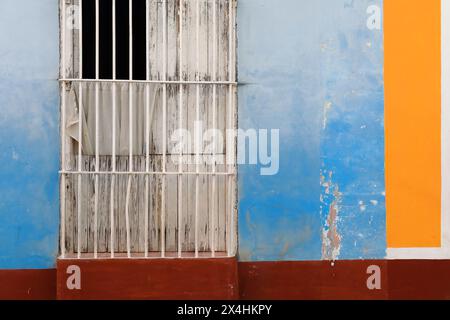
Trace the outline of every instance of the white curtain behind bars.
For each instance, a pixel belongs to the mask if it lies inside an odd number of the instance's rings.
[[[72,83],[67,103],[67,134],[78,143],[79,141],[79,109],[80,85],[83,93],[82,100],[82,155],[95,155],[95,140],[96,126],[95,112],[96,104],[96,86],[98,86],[99,134],[99,156],[112,155],[112,141],[113,129],[112,125],[113,113],[113,83],[94,83]],[[116,83],[116,127],[116,156],[129,156],[130,113],[129,98],[130,89],[132,93],[132,123],[133,155],[144,155],[146,146],[145,132],[146,128],[146,86],[148,86],[149,94],[149,125],[152,124],[159,102],[159,94],[161,86],[157,84],[127,83]]]

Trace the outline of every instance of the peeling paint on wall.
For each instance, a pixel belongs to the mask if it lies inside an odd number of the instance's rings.
[[[370,16],[367,9],[376,7],[381,9],[383,5],[382,1],[355,0],[351,2],[345,1],[326,1],[332,13],[322,23],[321,28],[320,43],[326,43],[327,50],[320,52],[322,85],[320,89],[322,96],[322,100],[333,105],[326,114],[326,125],[321,132],[320,144],[322,173],[326,178],[327,187],[322,187],[322,196],[325,200],[323,206],[322,223],[327,235],[324,239],[325,253],[322,257],[326,259],[365,259],[384,258],[386,254],[386,235],[385,222],[386,216],[384,191],[385,187],[384,164],[384,90],[383,67],[384,60],[383,41],[383,29],[368,28],[366,23]],[[339,251],[336,246],[337,235],[332,232],[334,222],[339,239]],[[336,214],[336,222],[331,219]]]
[[[241,128],[280,129],[280,173],[275,176],[260,176],[259,168],[245,165],[239,169],[240,254],[241,260],[278,260],[365,259],[384,258],[386,248],[385,213],[384,156],[383,31],[367,28],[367,8],[371,5],[382,7],[382,0],[284,0],[280,6],[280,0],[238,0],[239,81],[244,84],[239,87],[239,121]],[[58,163],[59,159],[58,106],[58,0],[22,0],[20,11],[15,0],[2,0],[0,7],[0,24],[6,32],[0,33],[0,130],[1,163],[0,176],[0,268],[44,268],[53,266],[58,248]]]
[[[382,0],[317,0],[284,0],[282,4],[275,0],[248,0],[238,2],[239,81],[246,84],[239,89],[239,120],[241,128],[280,128],[280,173],[273,177],[260,177],[253,167],[241,167],[239,172],[240,208],[240,251],[242,260],[319,260],[384,258],[386,249],[385,230],[383,50],[383,30],[367,27],[369,5],[383,7]],[[251,220],[246,218],[245,212],[250,212]]]
[[[321,197],[321,216],[326,215],[326,222],[322,232],[322,260],[335,260],[339,258],[341,242],[341,237],[338,228],[340,204],[342,195],[339,191],[339,186],[334,184],[332,180],[333,173],[331,172],[323,172],[321,176],[321,184],[324,191]]]

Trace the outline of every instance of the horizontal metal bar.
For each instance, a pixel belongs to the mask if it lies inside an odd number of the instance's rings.
[[[64,79],[60,79],[57,81],[64,82],[73,82],[96,83],[100,82],[109,83],[133,83],[137,84],[141,83],[143,84],[147,83],[160,84],[171,84],[194,85],[238,85],[238,82],[228,81],[181,81],[159,80],[134,80],[112,79],[83,79],[68,78]]]
[[[153,251],[148,253],[147,257],[145,256],[145,252],[131,252],[130,258],[126,252],[122,253],[117,253],[112,259],[109,253],[98,253],[96,260],[157,260],[161,259],[161,255],[160,251]],[[167,251],[164,259],[168,260],[191,259],[195,258],[195,253],[192,251],[183,251],[180,257],[177,252]],[[93,257],[93,253],[85,252],[87,253],[82,253],[79,259],[76,254],[68,254],[64,257],[59,256],[61,260],[89,260],[96,259]],[[208,252],[199,252],[198,259],[211,259],[211,254]],[[227,252],[217,252],[214,259],[223,259],[228,258]]]
[[[121,172],[103,171],[97,171],[99,172],[91,171],[60,171],[59,174],[64,175],[113,175],[136,176],[141,176],[160,175],[167,176],[165,175],[174,176],[181,176],[185,175],[196,176],[234,176],[236,173],[224,172],[182,172],[184,173],[176,172],[133,172],[125,171]]]

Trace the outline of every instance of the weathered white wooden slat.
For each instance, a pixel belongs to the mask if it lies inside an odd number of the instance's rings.
[[[208,81],[226,81],[230,80],[229,13],[229,0],[200,0],[198,51],[197,56],[197,0],[167,0],[167,81],[193,81],[197,79]],[[196,119],[201,121],[203,131],[216,127],[225,135],[226,129],[234,127],[235,118],[229,119],[229,86],[216,84],[216,113],[213,112],[213,85],[200,85],[199,115],[197,119],[197,85],[189,84],[183,85],[183,98],[180,106],[180,84],[167,84],[167,130],[165,135],[167,148],[167,172],[178,172],[180,160],[195,159],[195,146],[183,151],[183,159],[179,158],[178,150],[174,150],[175,142],[172,138],[180,126],[180,107],[183,115],[182,125],[194,138]],[[226,176],[199,175],[198,180],[198,247],[200,252],[211,252],[211,234],[214,233],[216,251],[227,251],[227,232],[234,229],[233,225],[227,228],[229,213],[234,207],[235,178],[230,181]],[[142,253],[145,249],[145,221],[148,216],[148,248],[150,252],[159,252],[161,248],[162,175],[131,175],[130,199],[128,208],[129,216],[131,253]],[[181,235],[182,252],[193,252],[195,248],[195,201],[196,175],[182,176],[170,175],[165,177],[165,249],[169,252],[178,252],[179,235]],[[78,175],[68,174],[65,183],[65,245],[68,253],[77,253],[77,237],[80,232],[81,253],[94,253],[95,174],[81,176],[81,197],[77,195]],[[97,239],[99,253],[111,252],[111,234],[114,238],[114,253],[127,253],[125,213],[129,175],[114,175],[114,198],[111,203],[112,175],[98,175]],[[149,80],[163,80],[163,0],[149,0]],[[133,123],[133,145],[142,146],[137,150],[133,150],[133,171],[146,172],[145,101],[145,84],[133,84],[133,111],[137,120]],[[162,86],[154,88],[154,102],[150,109],[149,163],[151,172],[162,172],[163,143],[163,123]],[[130,164],[123,141],[129,141],[128,136],[122,128],[128,121],[128,84],[117,84],[116,144],[117,148],[116,171],[129,172]],[[99,141],[112,139],[111,103],[112,83],[100,83]],[[73,30],[66,34],[66,77],[75,78],[79,76],[78,32]],[[78,170],[78,144],[75,136],[67,146],[67,170]],[[217,172],[227,172],[228,168],[223,162],[226,153],[236,151],[227,149],[224,140],[221,146],[217,146]],[[95,155],[83,152],[82,171],[95,172]],[[113,169],[111,156],[103,152],[100,156],[99,171],[110,173]],[[94,101],[95,86],[85,85],[83,103]],[[213,168],[211,161],[202,154],[199,172],[212,172]],[[95,122],[95,115],[86,108],[84,116],[85,124],[89,129]],[[195,172],[197,168],[194,162],[183,166],[183,172]],[[213,27],[213,1],[216,1],[216,12],[217,36]],[[115,230],[111,231],[111,205],[112,204]],[[80,227],[77,223],[78,205],[82,212]],[[148,205],[146,205],[146,179],[148,179]],[[203,140],[203,149],[211,142]],[[183,197],[179,198],[179,180]],[[215,180],[215,191],[213,196],[212,187]],[[214,38],[217,50],[214,55]],[[180,27],[184,30],[180,39]],[[215,80],[211,73],[215,70]],[[75,87],[73,95],[78,95]],[[216,221],[212,230],[212,220]],[[180,9],[183,13],[180,21]],[[77,5],[79,0],[72,0]],[[179,48],[181,42],[184,48]]]

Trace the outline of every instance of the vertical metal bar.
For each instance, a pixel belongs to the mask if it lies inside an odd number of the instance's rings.
[[[232,83],[232,113],[233,129],[236,134],[233,135],[234,139],[233,150],[233,160],[234,160],[232,168],[233,172],[232,177],[233,186],[232,201],[232,246],[233,251],[232,254],[236,256],[237,242],[237,209],[236,205],[237,197],[237,176],[238,172],[237,161],[237,156],[238,140],[237,135],[238,125],[238,121],[237,90],[237,86]],[[236,0],[232,0],[232,67],[232,78],[234,83],[237,83],[236,67],[237,69],[236,46],[236,5],[237,7]]]
[[[234,219],[233,190],[233,177],[231,174],[234,171],[233,163],[229,163],[228,171],[230,174],[228,177],[229,203],[229,213],[228,242],[227,250],[228,252],[228,256],[233,256],[233,250],[234,226]],[[234,47],[233,43],[234,35],[233,31],[234,29],[233,23],[234,24],[233,0],[229,0],[229,67],[229,80],[230,82],[234,80],[234,76],[233,72],[234,68],[233,63],[234,63],[233,54]],[[229,114],[229,129],[232,130],[234,129],[233,118],[234,120],[233,109],[233,86],[231,83],[229,86],[229,104],[228,108]],[[227,150],[227,152],[231,152],[234,156],[235,151],[235,147],[233,142],[233,150]]]
[[[196,86],[196,120],[197,122],[195,142],[196,154],[196,170],[195,193],[195,257],[198,258],[199,254],[198,234],[199,196],[199,176],[200,168],[199,164],[200,160],[200,141],[199,137],[201,133],[198,130],[198,124],[200,116],[200,86],[198,83]],[[196,80],[200,82],[200,41],[199,36],[200,30],[200,0],[197,0],[196,19],[196,58],[197,62],[196,75]]]
[[[114,209],[114,195],[116,172],[116,84],[117,83],[113,82],[112,87],[112,129],[112,167],[111,186],[110,209],[110,244],[111,258],[114,258],[115,254],[114,250],[115,246],[115,232]],[[113,54],[112,63],[112,76],[115,81],[116,77],[116,14],[116,0],[112,0],[112,51],[113,49],[112,56]]]
[[[78,120],[79,124],[78,139],[79,139],[78,150],[78,171],[82,173],[82,158],[83,136],[83,88],[81,82],[79,85],[79,116]],[[81,173],[78,177],[78,191],[77,200],[78,202],[77,207],[78,211],[78,215],[81,216],[81,201],[82,193],[81,195],[82,187],[82,177]],[[82,63],[82,32],[80,28],[79,36],[79,51],[80,49],[79,57],[79,61],[80,68],[79,73],[79,77],[81,80],[83,76]],[[81,18],[81,7],[80,9],[80,20]],[[81,21],[80,23],[80,27],[81,29]],[[78,229],[78,233],[80,232]]]
[[[77,256],[79,260],[81,257],[81,213],[82,183],[82,174],[78,175],[77,206]],[[79,140],[80,140],[78,153],[79,157],[78,162],[78,169],[80,173],[82,170],[82,140],[83,110],[83,85],[80,81],[79,88]],[[82,10],[83,0],[79,0],[79,78],[82,79],[83,77],[83,23]]]
[[[129,87],[129,168],[130,172],[133,172],[133,100],[132,102],[133,97],[133,93],[132,82],[130,82]],[[129,80],[132,81],[133,79],[133,16],[132,12],[133,8],[133,0],[129,0]]]
[[[237,245],[237,219],[237,194],[238,190],[237,183],[238,170],[237,161],[238,137],[237,138],[238,122],[238,115],[237,92],[237,88],[236,84],[232,85],[233,103],[233,128],[236,133],[233,137],[234,137],[233,155],[234,155],[233,173],[232,177],[233,181],[233,214],[232,218],[233,226],[233,244],[234,255],[236,255]],[[233,23],[232,27],[233,33],[233,38],[232,36],[233,44],[232,57],[233,62],[232,69],[233,81],[235,84],[237,81],[237,54],[236,47],[237,43],[236,32],[237,25],[236,24],[236,20],[237,0],[232,0],[233,4],[232,9],[233,15],[232,13]]]
[[[147,174],[150,170],[150,88],[148,82],[146,85],[146,121],[145,129],[146,157],[146,161],[145,165]],[[149,217],[149,175],[145,175],[145,219],[144,242],[145,258],[149,257],[148,256],[148,239]],[[150,33],[149,19],[149,15],[150,11],[149,6],[149,0],[146,0],[146,79],[150,81],[150,59],[149,54],[150,48],[149,31]]]
[[[61,82],[61,166],[62,170],[66,170],[65,157],[66,121],[66,82]],[[66,192],[65,194],[66,175],[62,173],[60,184],[60,195],[61,199],[60,216],[61,221],[60,224],[60,245],[61,257],[65,258],[66,253],[65,240],[65,202]],[[62,0],[61,9],[61,71],[61,75],[64,79],[66,75],[66,60],[65,62],[66,56],[65,52],[66,50],[65,45],[66,27],[66,7],[65,0]]]
[[[183,145],[180,145],[179,156],[179,164],[178,187],[178,257],[181,258],[182,256],[182,242],[183,206],[183,183]],[[183,0],[180,0],[179,9],[179,82],[183,81],[183,39]],[[183,127],[183,86],[180,82],[179,91],[179,120],[180,140],[180,144],[183,140],[183,135],[182,131]]]
[[[216,209],[215,207],[216,203],[216,186],[217,176],[215,175],[216,171],[216,151],[217,144],[215,139],[218,137],[214,136],[214,149],[212,171],[213,171],[212,182],[212,190],[211,223],[211,229],[210,233],[211,245],[210,243],[212,257],[215,257],[216,245],[215,239],[216,231],[216,223],[215,219]],[[218,0],[213,0],[213,60],[212,77],[213,81],[217,81],[216,62],[217,64],[217,14],[216,1]],[[217,103],[216,99],[217,91],[217,85],[214,84],[213,87],[213,130],[217,130]]]
[[[99,176],[98,172],[100,171],[99,146],[99,84],[100,83],[96,82],[95,87],[95,145],[96,143],[95,151],[95,169],[96,173],[95,175],[95,179],[94,220],[94,258],[97,259],[98,245],[98,210],[99,188]],[[95,73],[96,80],[99,80],[99,0],[96,0],[95,5],[95,49],[96,51],[95,56]]]
[[[133,169],[133,118],[133,106],[132,97],[133,99],[132,90],[132,84],[130,81],[129,86],[129,173],[127,190],[126,199],[126,232],[127,252],[128,258],[131,258],[130,228],[129,217],[129,201],[131,189],[131,184]],[[133,4],[133,0],[129,0],[129,79],[133,81],[133,21],[132,16]]]
[[[166,201],[165,197],[166,177],[167,161],[166,157],[167,149],[167,140],[166,136],[167,124],[167,83],[163,83],[163,152],[162,169],[163,173],[162,180],[162,186],[161,213],[161,255],[164,259],[165,255],[165,212],[166,210],[165,205]],[[163,81],[167,81],[167,0],[164,0],[163,3]]]

